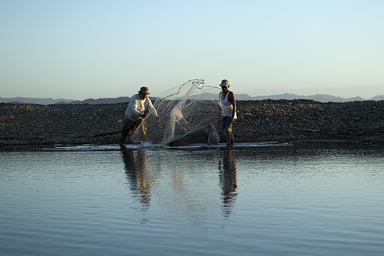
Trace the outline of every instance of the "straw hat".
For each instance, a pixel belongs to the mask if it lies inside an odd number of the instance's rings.
[[[145,94],[150,94],[149,91],[148,87],[142,87],[141,86],[140,91],[137,92]]]

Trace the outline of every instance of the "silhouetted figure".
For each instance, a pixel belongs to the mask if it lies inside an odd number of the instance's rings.
[[[223,157],[223,162],[219,164],[219,169],[220,173],[219,174],[222,191],[223,209],[225,216],[229,216],[235,199],[237,194],[236,189],[237,191],[237,170],[235,161],[233,157],[233,148],[229,147],[225,149]]]

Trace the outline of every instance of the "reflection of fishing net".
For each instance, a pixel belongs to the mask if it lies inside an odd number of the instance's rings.
[[[198,79],[194,79],[188,81],[181,85],[168,90],[154,100],[154,105],[160,117],[160,123],[151,113],[144,119],[144,124],[147,128],[147,140],[153,142],[166,144],[169,142],[182,137],[187,134],[204,129],[211,123],[218,127],[219,117],[218,92],[219,87],[205,85],[204,80]],[[139,132],[143,129],[137,129],[132,139],[135,140],[141,140]]]

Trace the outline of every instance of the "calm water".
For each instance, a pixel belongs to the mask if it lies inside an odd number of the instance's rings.
[[[357,149],[333,147],[300,148],[288,146],[278,147],[190,150],[145,149],[130,151],[124,154],[118,151],[56,151],[0,152],[0,255],[221,255],[382,255],[384,248],[384,151],[380,149]]]

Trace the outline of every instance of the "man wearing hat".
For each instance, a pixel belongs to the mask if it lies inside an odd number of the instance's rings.
[[[222,89],[222,90],[219,95],[221,111],[222,119],[222,127],[224,131],[226,137],[226,141],[227,145],[231,145],[234,144],[233,127],[234,120],[238,119],[237,118],[236,107],[236,101],[235,96],[233,92],[229,90],[230,85],[228,80],[225,79],[221,81],[220,85]]]
[[[123,128],[121,134],[120,143],[120,147],[124,149],[124,144],[127,136],[131,137],[135,129],[140,126],[140,125],[148,113],[152,111],[155,116],[159,119],[158,113],[157,112],[148,96],[150,94],[148,87],[141,87],[137,94],[133,95],[130,99],[128,106],[125,112]],[[146,128],[142,124],[142,132],[145,137],[146,132]]]

